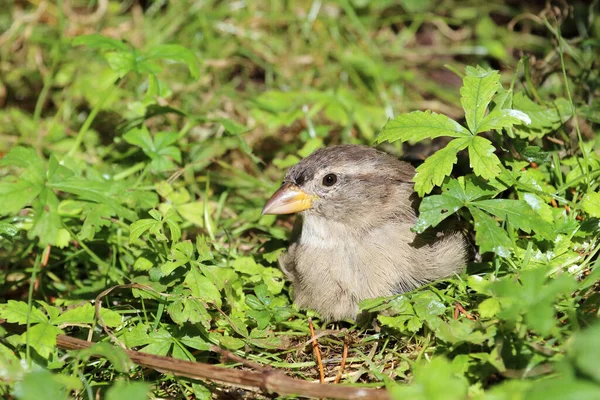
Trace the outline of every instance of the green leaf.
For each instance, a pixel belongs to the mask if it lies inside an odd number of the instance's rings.
[[[428,363],[419,365],[416,369],[412,382],[408,385],[403,385],[395,384],[388,387],[388,392],[393,400],[464,400],[467,396],[468,382],[465,377],[456,373],[451,363],[444,358],[440,357],[436,357]]]
[[[414,231],[418,233],[422,233],[429,227],[435,227],[446,218],[459,210],[464,204],[464,202],[453,196],[445,193],[441,195],[435,195],[424,198],[419,207],[419,217],[413,228]]]
[[[206,303],[194,298],[186,298],[182,316],[184,320],[194,324],[199,323],[206,329],[210,329],[212,318],[208,312]]]
[[[492,130],[499,130],[522,124],[527,125],[531,124],[531,120],[528,115],[521,111],[512,109],[496,109],[483,118],[476,133],[486,132]]]
[[[41,357],[47,359],[56,349],[56,338],[59,334],[63,334],[63,331],[57,327],[48,323],[38,323],[30,327],[26,332],[21,335],[22,339],[22,343],[24,343],[28,340],[29,345],[33,347]]]
[[[415,183],[415,190],[421,197],[432,190],[434,186],[440,186],[446,177],[451,174],[453,166],[457,160],[457,152],[465,148],[470,140],[470,138],[460,138],[452,141],[444,148],[438,151],[426,159],[424,163],[417,167],[416,174],[413,179]]]
[[[240,257],[235,260],[232,264],[233,269],[239,272],[249,275],[261,275],[263,267],[257,263],[252,257],[247,256],[245,257]]]
[[[162,328],[160,328],[156,331],[151,331],[148,337],[150,343],[139,351],[146,353],[153,354],[162,356],[166,356],[169,352],[173,344],[173,338],[169,332]]]
[[[128,52],[115,51],[108,53],[104,56],[108,63],[111,69],[115,71],[120,79],[122,78],[130,72],[133,71],[137,71],[137,66],[135,54]]]
[[[581,205],[584,211],[591,216],[596,218],[600,218],[600,192],[588,192],[583,198]]]
[[[491,142],[487,139],[476,135],[469,144],[468,148],[471,165],[475,174],[489,180],[495,178],[500,172],[500,161],[494,153],[495,152],[495,148]]]
[[[188,68],[190,75],[195,79],[199,79],[200,72],[197,59],[194,53],[190,50],[180,45],[170,44],[163,44],[161,45],[156,45],[149,48],[144,52],[144,59],[150,60],[157,59],[162,59],[185,64]]]
[[[393,142],[397,140],[415,142],[428,138],[430,139],[442,136],[459,137],[467,137],[471,136],[470,132],[455,121],[444,115],[436,113],[429,111],[416,111],[406,114],[402,114],[387,122],[382,131],[376,138],[377,144],[386,141]]]
[[[531,233],[532,229],[546,239],[553,239],[556,235],[552,228],[552,225],[541,219],[529,205],[528,203],[522,200],[496,199],[480,200],[472,202],[471,204],[503,220],[507,220],[509,224],[513,225],[515,228],[520,229],[527,233]]]
[[[98,34],[90,34],[88,35],[82,35],[78,36],[73,39],[72,44],[74,46],[84,45],[92,48],[104,50],[110,50],[129,51],[130,49],[128,45],[122,41]]]
[[[15,227],[15,226],[5,222],[0,222],[0,238],[8,239],[13,237],[16,236],[19,231],[19,229]]]
[[[0,216],[5,215],[16,214],[23,208],[31,204],[34,199],[39,195],[43,188],[43,185],[37,184],[24,179],[18,180],[11,179],[0,182],[0,198],[2,198],[2,206],[0,209]]]
[[[551,107],[542,106],[537,104],[530,99],[522,92],[515,94],[513,101],[513,107],[527,114],[531,118],[531,123],[527,125],[518,125],[513,128],[516,133],[521,137],[530,139],[539,138],[557,129],[560,125],[568,120],[573,115],[569,101],[563,98],[556,99]]]
[[[24,169],[20,176],[20,177],[34,184],[42,184],[46,178],[46,169],[42,161],[37,154],[34,149],[27,147],[15,146],[6,154],[0,159],[0,166],[12,166]]]
[[[490,251],[494,252],[500,256],[506,258],[510,256],[513,246],[513,245],[505,230],[501,229],[493,219],[482,211],[474,207],[468,207],[474,219],[474,226],[476,234],[476,241],[479,246],[482,253]]]
[[[569,296],[576,287],[576,283],[573,277],[567,274],[562,274],[553,279],[547,279],[547,268],[543,267],[521,271],[518,280],[513,276],[509,276],[496,281],[490,286],[495,297],[500,301],[501,311],[497,316],[508,321],[517,322],[523,315],[529,328],[534,330],[543,335],[548,335],[557,324],[555,316],[556,312],[554,306],[559,297]]]
[[[500,310],[500,302],[495,298],[488,298],[480,303],[478,307],[478,311],[481,317],[488,319],[492,318],[497,315]]]
[[[82,200],[86,200],[107,205],[116,213],[121,217],[132,221],[138,218],[135,211],[129,209],[121,205],[117,192],[122,187],[114,182],[100,181],[92,181],[75,177],[58,182],[53,182],[46,185],[50,188],[77,195]]]
[[[86,205],[84,214],[86,215],[84,222],[78,235],[79,239],[86,241],[92,240],[99,231],[104,227],[109,227],[112,223],[110,219],[115,213],[111,207],[105,204]]]
[[[172,273],[175,269],[188,263],[192,260],[193,255],[194,251],[192,243],[189,241],[183,241],[175,244],[173,248],[169,257],[169,261],[161,266],[161,271],[165,277],[166,276]]]
[[[528,400],[595,400],[600,398],[600,387],[590,382],[570,377],[558,377],[554,379],[547,379],[539,380],[534,383],[529,391],[522,395],[522,398]]]
[[[197,266],[192,266],[184,281],[184,285],[189,288],[195,297],[206,302],[214,303],[220,307],[222,303],[221,296],[219,291],[211,280],[202,274],[200,270]]]
[[[438,318],[440,322],[437,326],[430,326],[440,340],[456,345],[462,343],[468,343],[480,345],[494,337],[497,332],[493,326],[485,331],[480,330],[481,326],[475,322],[468,319],[458,320],[452,320],[445,322]]]
[[[0,317],[6,319],[10,323],[16,323],[24,326],[27,322],[28,310],[28,304],[22,301],[8,300],[8,303],[0,305]],[[48,322],[48,318],[39,308],[31,307],[30,319],[30,323],[41,323]]]
[[[442,188],[442,194],[425,197],[422,201],[419,208],[419,216],[412,230],[418,233],[422,233],[429,227],[435,227],[446,218],[459,210],[460,208],[469,204],[475,200],[486,197],[491,197],[497,194],[500,190],[481,179],[470,174],[469,176],[456,179],[448,179]]]
[[[131,400],[147,400],[151,388],[150,384],[143,382],[130,382],[118,381],[108,389],[106,393],[106,400],[120,400],[124,399]]]
[[[161,224],[153,219],[142,219],[135,222],[130,225],[130,230],[129,241],[132,242],[136,240],[143,234],[157,224]]]
[[[600,371],[598,368],[598,361],[600,358],[600,323],[596,322],[591,326],[580,332],[576,333],[569,347],[569,355],[574,361],[579,370],[596,381],[596,383],[600,383]]]
[[[61,383],[57,375],[53,375],[48,370],[41,370],[33,371],[26,374],[22,381],[15,382],[14,395],[20,400],[37,400],[42,399],[65,400],[70,398],[64,384]]]
[[[84,361],[88,360],[93,356],[100,356],[108,360],[111,364],[118,372],[125,373],[131,370],[135,365],[130,359],[126,352],[122,349],[120,347],[114,346],[108,343],[100,342],[102,343],[96,343],[90,347],[77,352],[77,358]]]
[[[61,219],[58,213],[58,199],[52,190],[45,188],[40,194],[38,199],[34,203],[35,216],[33,220],[33,225],[27,236],[31,239],[38,236],[41,247],[49,244],[54,246],[63,247],[68,244],[68,232],[67,235],[67,243],[65,243],[65,238],[62,232],[62,224]]]
[[[66,311],[53,321],[56,325],[65,324],[90,324],[93,322],[95,313],[94,307],[91,304],[87,303],[82,306],[70,309]]]
[[[466,67],[466,75],[463,81],[463,85],[460,90],[461,96],[461,104],[465,112],[465,118],[470,131],[475,134],[480,131],[480,127],[483,121],[489,104],[493,96],[501,87],[498,71],[492,70],[486,70],[480,67]]]
[[[151,154],[154,150],[154,143],[147,128],[144,125],[140,128],[136,128],[132,129],[123,135],[123,139],[130,144],[140,147],[146,154]]]

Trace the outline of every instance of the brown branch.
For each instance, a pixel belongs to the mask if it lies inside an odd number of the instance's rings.
[[[313,342],[312,344],[319,371],[319,376],[321,385],[325,380],[324,373],[324,369],[322,361],[321,354],[317,340],[316,340],[314,327],[311,318],[309,318],[308,321],[310,331]]]
[[[189,378],[216,381],[236,386],[253,387],[281,395],[292,395],[317,398],[328,398],[353,400],[358,399],[391,400],[386,390],[315,383],[292,378],[278,371],[269,371],[255,372],[228,368],[214,365],[143,353],[127,349],[124,350],[133,362],[141,366],[154,369],[161,372]],[[68,350],[79,350],[91,347],[94,343],[64,335],[57,335],[57,347]]]
[[[344,340],[343,351],[342,359],[341,362],[339,370],[334,381],[335,384],[339,383],[342,377],[344,371],[347,358],[348,354],[348,344],[346,340]]]

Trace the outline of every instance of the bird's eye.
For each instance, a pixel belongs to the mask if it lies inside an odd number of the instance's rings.
[[[334,174],[329,174],[324,177],[322,182],[324,186],[333,186],[337,181],[337,176]]]

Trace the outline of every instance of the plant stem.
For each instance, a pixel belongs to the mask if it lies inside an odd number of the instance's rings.
[[[41,262],[41,256],[39,253],[36,257],[30,282],[28,296],[28,308],[26,320],[26,331],[25,335],[26,341],[26,355],[27,365],[31,368],[30,346],[29,341],[29,336],[31,322],[30,317],[31,319],[33,296],[33,291],[37,277],[37,275]]]

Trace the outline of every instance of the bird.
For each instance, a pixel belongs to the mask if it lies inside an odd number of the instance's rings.
[[[362,300],[407,292],[433,281],[459,273],[465,266],[468,258],[466,241],[463,234],[455,229],[432,231],[417,234],[410,230],[418,218],[417,211],[419,199],[413,188],[414,166],[387,153],[365,145],[343,144],[318,149],[288,170],[281,186],[265,204],[261,214],[297,214],[288,249],[279,256],[279,265],[286,278],[291,282],[294,303],[301,309],[310,309],[318,312],[324,321],[356,320]]]

